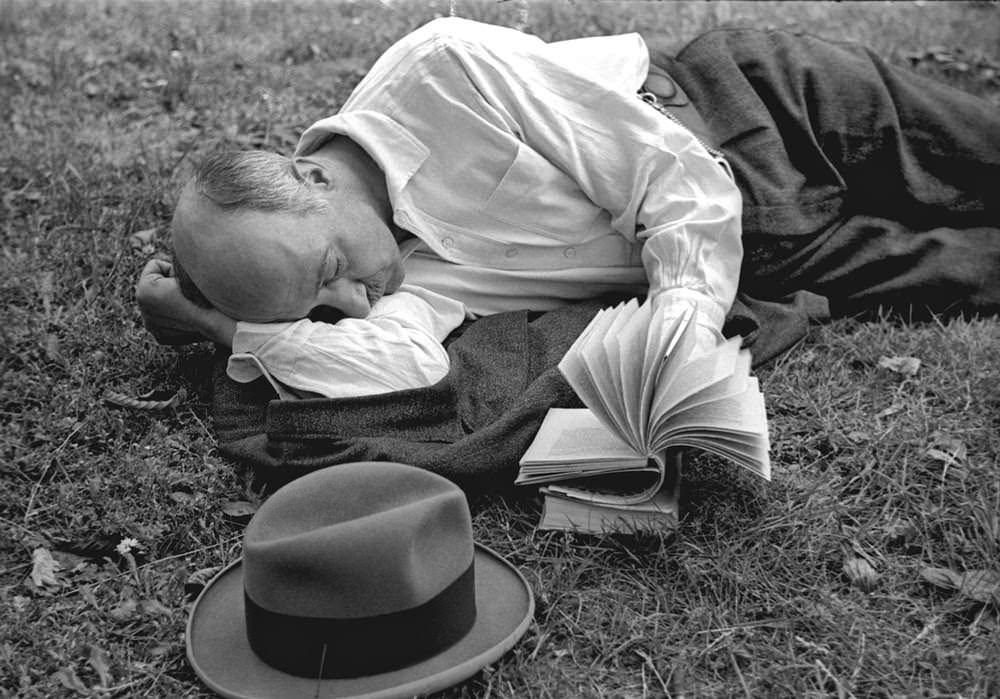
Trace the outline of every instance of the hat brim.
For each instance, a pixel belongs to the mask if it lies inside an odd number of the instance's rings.
[[[475,569],[477,616],[473,628],[457,643],[438,654],[418,663],[387,673],[355,678],[317,680],[286,674],[267,665],[252,651],[246,636],[242,561],[238,560],[219,573],[206,587],[195,602],[188,621],[186,639],[188,658],[195,672],[208,687],[220,695],[234,699],[272,699],[276,697],[301,697],[386,699],[432,693],[459,683],[495,661],[514,646],[527,629],[533,617],[534,601],[530,587],[519,571],[490,549],[476,544]]]

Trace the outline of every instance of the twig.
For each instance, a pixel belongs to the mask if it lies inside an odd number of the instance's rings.
[[[32,515],[33,505],[41,485],[51,466],[54,462],[56,456],[82,428],[86,425],[88,420],[84,419],[78,424],[55,450],[51,454],[42,469],[42,471],[32,489],[25,509],[25,513],[23,522],[26,524]]]
[[[641,649],[634,649],[635,653],[644,660],[659,683],[665,695],[669,696],[670,693],[666,682],[657,669],[650,655]]]
[[[752,695],[745,679],[738,665],[738,663],[732,650],[731,646],[726,648],[727,649],[731,662],[739,680],[744,692],[744,695],[749,698],[753,696]]]

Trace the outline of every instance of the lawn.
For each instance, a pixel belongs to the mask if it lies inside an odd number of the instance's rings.
[[[380,52],[407,31],[448,12],[526,29],[549,39],[643,29],[681,44],[699,31],[722,24],[792,27],[867,43],[890,60],[980,94],[1000,108],[1000,6],[995,3],[585,2],[333,2],[0,0],[0,178],[3,198],[0,210],[0,371],[0,697],[209,697],[185,661],[183,633],[190,601],[210,575],[239,555],[241,531],[265,493],[215,451],[207,379],[213,350],[207,343],[178,350],[159,347],[143,332],[131,291],[144,260],[168,250],[167,227],[177,187],[202,155],[220,142],[289,151],[308,123],[337,109]],[[803,344],[759,372],[772,426],[774,481],[766,485],[708,457],[695,458],[687,472],[684,517],[675,535],[598,538],[534,531],[540,503],[532,493],[474,498],[475,536],[519,565],[537,594],[536,621],[511,655],[445,695],[453,697],[852,697],[1000,697],[1000,322],[996,318],[910,324],[884,317],[864,322],[850,318],[814,330]],[[184,394],[177,406],[156,410],[113,404],[110,394],[138,397],[152,391]]]

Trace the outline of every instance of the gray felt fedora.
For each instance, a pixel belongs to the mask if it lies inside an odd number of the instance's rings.
[[[226,697],[405,697],[431,693],[465,680],[512,648],[530,624],[535,609],[531,589],[518,571],[497,554],[474,543],[467,501],[461,490],[447,479],[416,467],[384,462],[365,462],[328,467],[297,479],[271,495],[254,516],[245,531],[243,557],[225,569],[208,584],[194,604],[187,627],[187,654],[193,669],[209,688]]]

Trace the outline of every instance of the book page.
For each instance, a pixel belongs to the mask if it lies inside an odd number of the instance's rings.
[[[607,411],[614,420],[620,434],[631,444],[638,446],[632,427],[628,420],[625,396],[625,386],[633,381],[631,374],[635,369],[635,361],[631,354],[635,343],[630,339],[635,327],[631,323],[639,309],[637,299],[631,300],[615,308],[612,322],[608,326],[603,336],[595,339],[594,344],[584,347],[582,353],[583,358],[600,389]],[[622,342],[626,345],[623,353]]]
[[[669,324],[661,314],[654,314],[650,305],[651,320],[647,335],[644,353],[645,359],[643,365],[642,386],[639,399],[637,419],[641,437],[640,443],[648,446],[650,442],[650,422],[653,398],[656,387],[656,378],[659,374],[661,365],[667,359],[664,355],[666,349],[675,345],[675,340],[681,333],[686,324],[690,322],[693,314],[670,319]]]
[[[618,370],[622,377],[622,392],[621,399],[626,421],[632,436],[629,442],[636,445],[644,445],[645,422],[641,414],[643,396],[647,373],[652,359],[647,351],[651,325],[654,320],[650,304],[644,302],[631,314],[628,322],[621,330],[614,339],[617,349],[616,353]],[[616,361],[609,356],[609,361],[614,366]]]
[[[658,435],[655,445],[661,449],[681,445],[694,446],[732,458],[732,452],[726,453],[724,447],[735,447],[742,443],[748,447],[740,450],[740,455],[747,458],[735,459],[739,464],[770,480],[769,439],[764,401],[756,377],[749,377],[746,382],[746,389],[742,394],[717,401],[700,404],[671,416]],[[727,436],[733,441],[729,444],[717,444],[719,436]],[[699,438],[699,444],[692,444],[693,438]]]
[[[655,375],[651,378],[654,382],[657,390],[668,390],[674,379],[683,366],[687,363],[694,347],[696,327],[696,313],[693,306],[686,310],[680,320],[680,324],[671,335],[661,338],[660,354],[663,358]]]
[[[613,405],[609,405],[607,395],[611,395],[603,378],[607,373],[607,367],[595,358],[587,359],[598,353],[593,350],[594,346],[601,346],[601,340],[607,333],[608,329],[613,322],[619,307],[613,309],[602,309],[585,330],[583,335],[573,344],[559,363],[558,368],[581,400],[610,431],[618,433],[623,439],[627,439],[627,431],[622,428],[612,411]]]
[[[638,454],[614,433],[610,431],[587,409],[573,409],[553,408],[547,413],[535,438],[519,462],[520,468],[515,483],[521,484],[576,477],[580,475],[648,468],[648,459],[643,455]]]
[[[634,459],[641,456],[617,435],[606,428],[588,408],[553,408],[548,411],[534,440],[521,459],[521,463],[548,463],[568,461]]]
[[[664,413],[654,413],[651,428],[654,441],[665,425],[675,424],[680,417],[692,409],[709,404],[717,404],[721,405],[733,400],[741,400],[747,390],[750,377],[744,374],[730,374],[707,384],[713,377],[702,375],[698,380],[707,382],[698,387],[698,391],[688,395],[678,404],[672,407]],[[720,407],[720,411],[726,408]]]
[[[740,359],[740,340],[734,338],[723,343],[712,351],[690,360],[676,374],[673,381],[667,386],[657,386],[652,403],[652,422],[663,421],[673,410],[682,409],[685,401],[712,386],[734,376],[741,381],[748,377],[749,365],[749,353],[743,353],[744,359]]]

